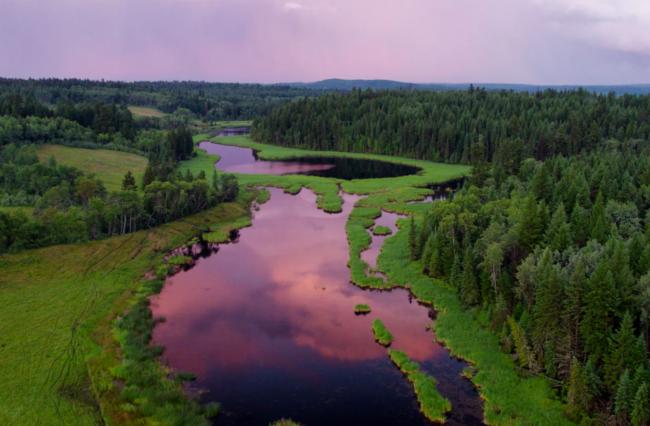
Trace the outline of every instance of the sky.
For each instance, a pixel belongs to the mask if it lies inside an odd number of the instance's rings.
[[[320,80],[327,78],[391,79],[412,82],[570,84],[607,84],[650,83],[650,1],[646,0],[0,0],[0,77],[73,77],[118,80],[193,80],[264,83]]]

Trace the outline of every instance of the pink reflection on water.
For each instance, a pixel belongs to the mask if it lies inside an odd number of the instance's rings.
[[[231,173],[254,174],[269,174],[273,175],[294,174],[304,174],[316,171],[324,171],[334,168],[335,164],[315,164],[285,161],[269,161],[259,160],[256,158],[252,149],[217,144],[205,141],[200,143],[199,147],[208,153],[219,155],[220,159],[216,165],[219,169]]]
[[[152,307],[155,315],[164,317],[166,321],[155,328],[154,341],[166,347],[165,358],[174,368],[202,373],[209,368],[242,368],[252,363],[297,368],[285,351],[293,346],[309,348],[327,358],[350,361],[366,360],[386,356],[385,351],[372,340],[371,323],[374,318],[380,317],[396,337],[394,346],[405,351],[415,359],[422,360],[434,357],[440,348],[432,343],[432,334],[425,329],[430,322],[426,308],[414,306],[405,291],[387,292],[373,292],[360,290],[349,283],[349,272],[346,266],[348,256],[345,221],[357,197],[346,195],[343,212],[339,214],[327,214],[315,208],[316,196],[305,189],[295,197],[271,188],[272,199],[256,213],[253,227],[242,229],[238,243],[223,246],[217,254],[198,261],[196,266],[169,279],[161,294],[153,299]],[[363,317],[354,317],[353,306],[359,303],[371,304],[373,314]]]
[[[153,343],[165,347],[163,358],[173,369],[192,372],[198,375],[198,386],[208,388],[212,397],[237,408],[240,415],[272,408],[256,405],[255,401],[276,401],[271,405],[285,403],[302,415],[308,412],[298,408],[308,403],[327,411],[327,405],[318,405],[313,392],[326,392],[339,405],[354,397],[377,397],[372,388],[364,388],[368,394],[350,394],[352,383],[368,382],[369,371],[381,384],[404,383],[393,367],[387,371],[382,369],[388,363],[386,350],[374,341],[370,325],[375,318],[380,318],[395,337],[392,347],[404,351],[412,358],[448,373],[449,394],[454,393],[460,398],[467,398],[467,387],[457,386],[461,364],[449,357],[445,349],[434,341],[430,326],[429,309],[412,301],[407,290],[399,289],[388,292],[362,290],[349,283],[348,252],[345,222],[358,197],[344,194],[343,212],[329,215],[316,208],[316,196],[306,189],[294,196],[270,188],[271,198],[255,215],[252,227],[242,229],[237,243],[222,245],[217,253],[198,260],[195,266],[168,279],[161,293],[152,299],[153,314],[167,319],[154,329]],[[371,305],[372,313],[365,316],[354,316],[354,306],[361,303]],[[397,216],[385,212],[377,222],[394,228]],[[322,414],[314,410],[311,423]],[[242,418],[234,416],[231,423],[237,424]]]

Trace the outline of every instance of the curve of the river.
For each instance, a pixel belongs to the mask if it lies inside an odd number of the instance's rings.
[[[268,161],[259,159],[253,149],[205,141],[198,144],[200,148],[211,154],[219,155],[220,159],[215,165],[218,169],[231,173],[284,175],[289,174],[301,174],[344,179],[357,179],[395,177],[418,173],[420,169],[412,166],[382,161],[344,157],[303,157],[277,161]]]
[[[411,386],[389,360],[385,349],[373,341],[371,322],[379,317],[396,338],[392,347],[405,352],[436,377],[440,391],[452,402],[453,410],[449,417],[449,424],[481,424],[481,402],[472,384],[460,375],[465,363],[451,357],[443,346],[435,342],[430,327],[433,315],[430,309],[415,302],[406,290],[398,289],[388,292],[363,290],[352,285],[347,265],[348,251],[345,223],[357,197],[344,194],[343,212],[329,215],[316,208],[316,195],[305,189],[295,196],[270,188],[272,198],[255,213],[252,227],[243,229],[236,243],[222,245],[218,252],[197,261],[194,267],[169,278],[161,293],[152,300],[153,315],[166,318],[154,330],[154,343],[165,347],[163,358],[173,369],[194,372],[198,378],[193,386],[204,390],[202,400],[221,402],[222,411],[216,421],[217,425],[263,425],[283,417],[308,425],[352,424],[371,425],[427,424],[419,409]],[[370,305],[373,311],[367,316],[355,316],[352,309],[361,302]],[[377,221],[394,229],[396,216],[385,213]],[[377,251],[384,237],[374,237],[370,252]],[[375,257],[371,254],[367,261],[372,263]]]

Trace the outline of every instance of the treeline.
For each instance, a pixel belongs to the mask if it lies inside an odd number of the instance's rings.
[[[473,177],[452,199],[435,203],[422,222],[410,224],[411,257],[420,261],[425,273],[454,285],[466,307],[485,312],[490,325],[500,336],[503,349],[512,354],[523,373],[544,375],[557,385],[568,402],[569,414],[574,420],[602,424],[650,425],[650,369],[647,352],[650,341],[650,151],[645,143],[621,143],[611,141],[589,154],[571,157],[555,156],[543,162],[532,159],[516,162],[497,160],[491,166],[479,159],[475,164]]]
[[[16,92],[33,94],[36,99],[49,105],[69,102],[73,104],[86,103],[98,103],[125,105],[137,105],[154,107],[170,114],[180,109],[187,110],[198,118],[211,121],[218,120],[233,120],[250,119],[267,113],[273,108],[291,99],[319,94],[318,90],[277,85],[241,84],[197,82],[119,82],[72,79],[46,79],[38,80],[0,79],[0,92]]]
[[[484,160],[490,161],[499,156],[512,158],[516,162],[529,157],[544,159],[556,155],[568,156],[595,149],[602,141],[612,138],[620,140],[640,139],[647,140],[650,136],[650,96],[623,96],[591,94],[583,90],[560,92],[552,90],[537,93],[491,92],[473,87],[466,91],[437,92],[415,91],[366,91],[354,90],[348,93],[325,94],[316,98],[303,99],[283,105],[255,122],[252,134],[257,141],[279,145],[324,150],[352,151],[404,156],[427,160],[469,163],[473,144],[481,138],[484,146]]]
[[[24,95],[18,92],[8,92],[0,97],[0,114],[4,119],[0,129],[0,139],[5,140],[15,138],[36,140],[47,138],[47,134],[43,132],[31,132],[35,135],[30,135],[31,128],[37,125],[32,123],[54,124],[47,129],[56,134],[59,127],[65,127],[77,129],[81,127],[90,130],[97,136],[98,142],[108,142],[114,135],[119,133],[122,138],[133,141],[136,133],[136,126],[130,111],[123,105],[113,103],[107,104],[100,101],[92,103],[81,103],[75,104],[69,101],[61,101],[54,105],[50,106],[37,100],[32,92]],[[86,130],[78,130],[78,135],[68,135],[81,139],[85,138],[90,139]],[[56,138],[58,134],[50,137]]]
[[[102,182],[92,175],[88,176],[74,170],[75,179],[61,179],[58,184],[50,187],[37,200],[33,216],[29,216],[21,211],[15,212],[0,212],[0,253],[55,244],[80,242],[133,232],[171,221],[235,199],[239,190],[237,180],[231,175],[219,175],[215,172],[208,181],[204,173],[194,176],[188,171],[184,176],[174,172],[163,181],[155,180],[144,186],[143,191],[138,191],[134,177],[130,172],[125,175],[121,191],[108,193]],[[51,171],[58,171],[60,167],[53,160],[46,168]]]

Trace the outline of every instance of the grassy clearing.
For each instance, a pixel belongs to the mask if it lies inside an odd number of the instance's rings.
[[[113,191],[120,190],[122,181],[125,174],[130,171],[135,175],[136,182],[140,183],[148,162],[146,158],[139,155],[123,152],[111,150],[77,148],[58,145],[43,145],[38,147],[37,154],[40,161],[45,162],[51,157],[54,157],[59,164],[75,167],[87,173],[93,173],[104,182],[107,189]]]
[[[379,236],[383,236],[390,235],[392,232],[390,228],[386,226],[381,226],[379,225],[372,228],[373,235]]]
[[[89,243],[57,246],[0,256],[0,379],[0,423],[13,426],[43,424],[95,425],[104,421],[108,424],[144,423],[139,406],[128,400],[129,392],[134,395],[134,388],[126,388],[126,395],[120,394],[115,378],[120,373],[119,348],[114,336],[114,319],[130,307],[129,312],[135,312],[133,301],[134,295],[146,293],[155,281],[142,282],[142,276],[160,263],[165,252],[184,243],[194,235],[216,223],[226,226],[249,214],[246,192],[237,202],[224,204],[196,215],[146,231]],[[159,391],[170,399],[148,415],[156,416],[169,415],[184,402],[178,383],[164,382]],[[156,378],[167,371],[148,364],[139,377]],[[140,328],[146,337],[147,323],[136,323]],[[97,395],[101,404],[97,405]]]
[[[389,346],[393,341],[393,337],[389,330],[388,330],[380,319],[375,319],[372,325],[372,329],[375,340],[380,344],[384,346]]]
[[[233,127],[248,127],[252,126],[253,121],[251,120],[232,120],[228,121],[217,121],[210,124],[218,128]]]
[[[371,308],[369,305],[365,304],[357,304],[354,309],[354,313],[357,315],[363,315],[368,314],[371,312]]]
[[[464,310],[455,291],[443,282],[429,278],[421,273],[421,264],[410,261],[408,245],[408,231],[409,221],[402,219],[399,223],[400,230],[385,243],[379,258],[379,266],[387,275],[389,280],[397,285],[408,287],[417,299],[423,302],[432,304],[438,312],[435,328],[436,337],[444,343],[454,356],[467,360],[475,367],[476,373],[470,378],[477,386],[484,402],[484,417],[487,424],[504,425],[563,425],[572,423],[563,415],[563,404],[555,398],[547,381],[540,377],[524,378],[517,375],[514,363],[509,356],[500,351],[498,337],[490,331],[482,327],[475,314],[471,311]]]
[[[128,106],[129,111],[132,113],[135,118],[141,117],[152,118],[161,118],[167,114],[157,109],[152,107],[134,106]]]
[[[445,420],[445,413],[451,411],[451,403],[438,392],[435,379],[421,370],[419,364],[413,361],[403,352],[389,349],[388,353],[391,360],[409,380],[413,384],[415,392],[421,411],[429,421],[443,423]]]

